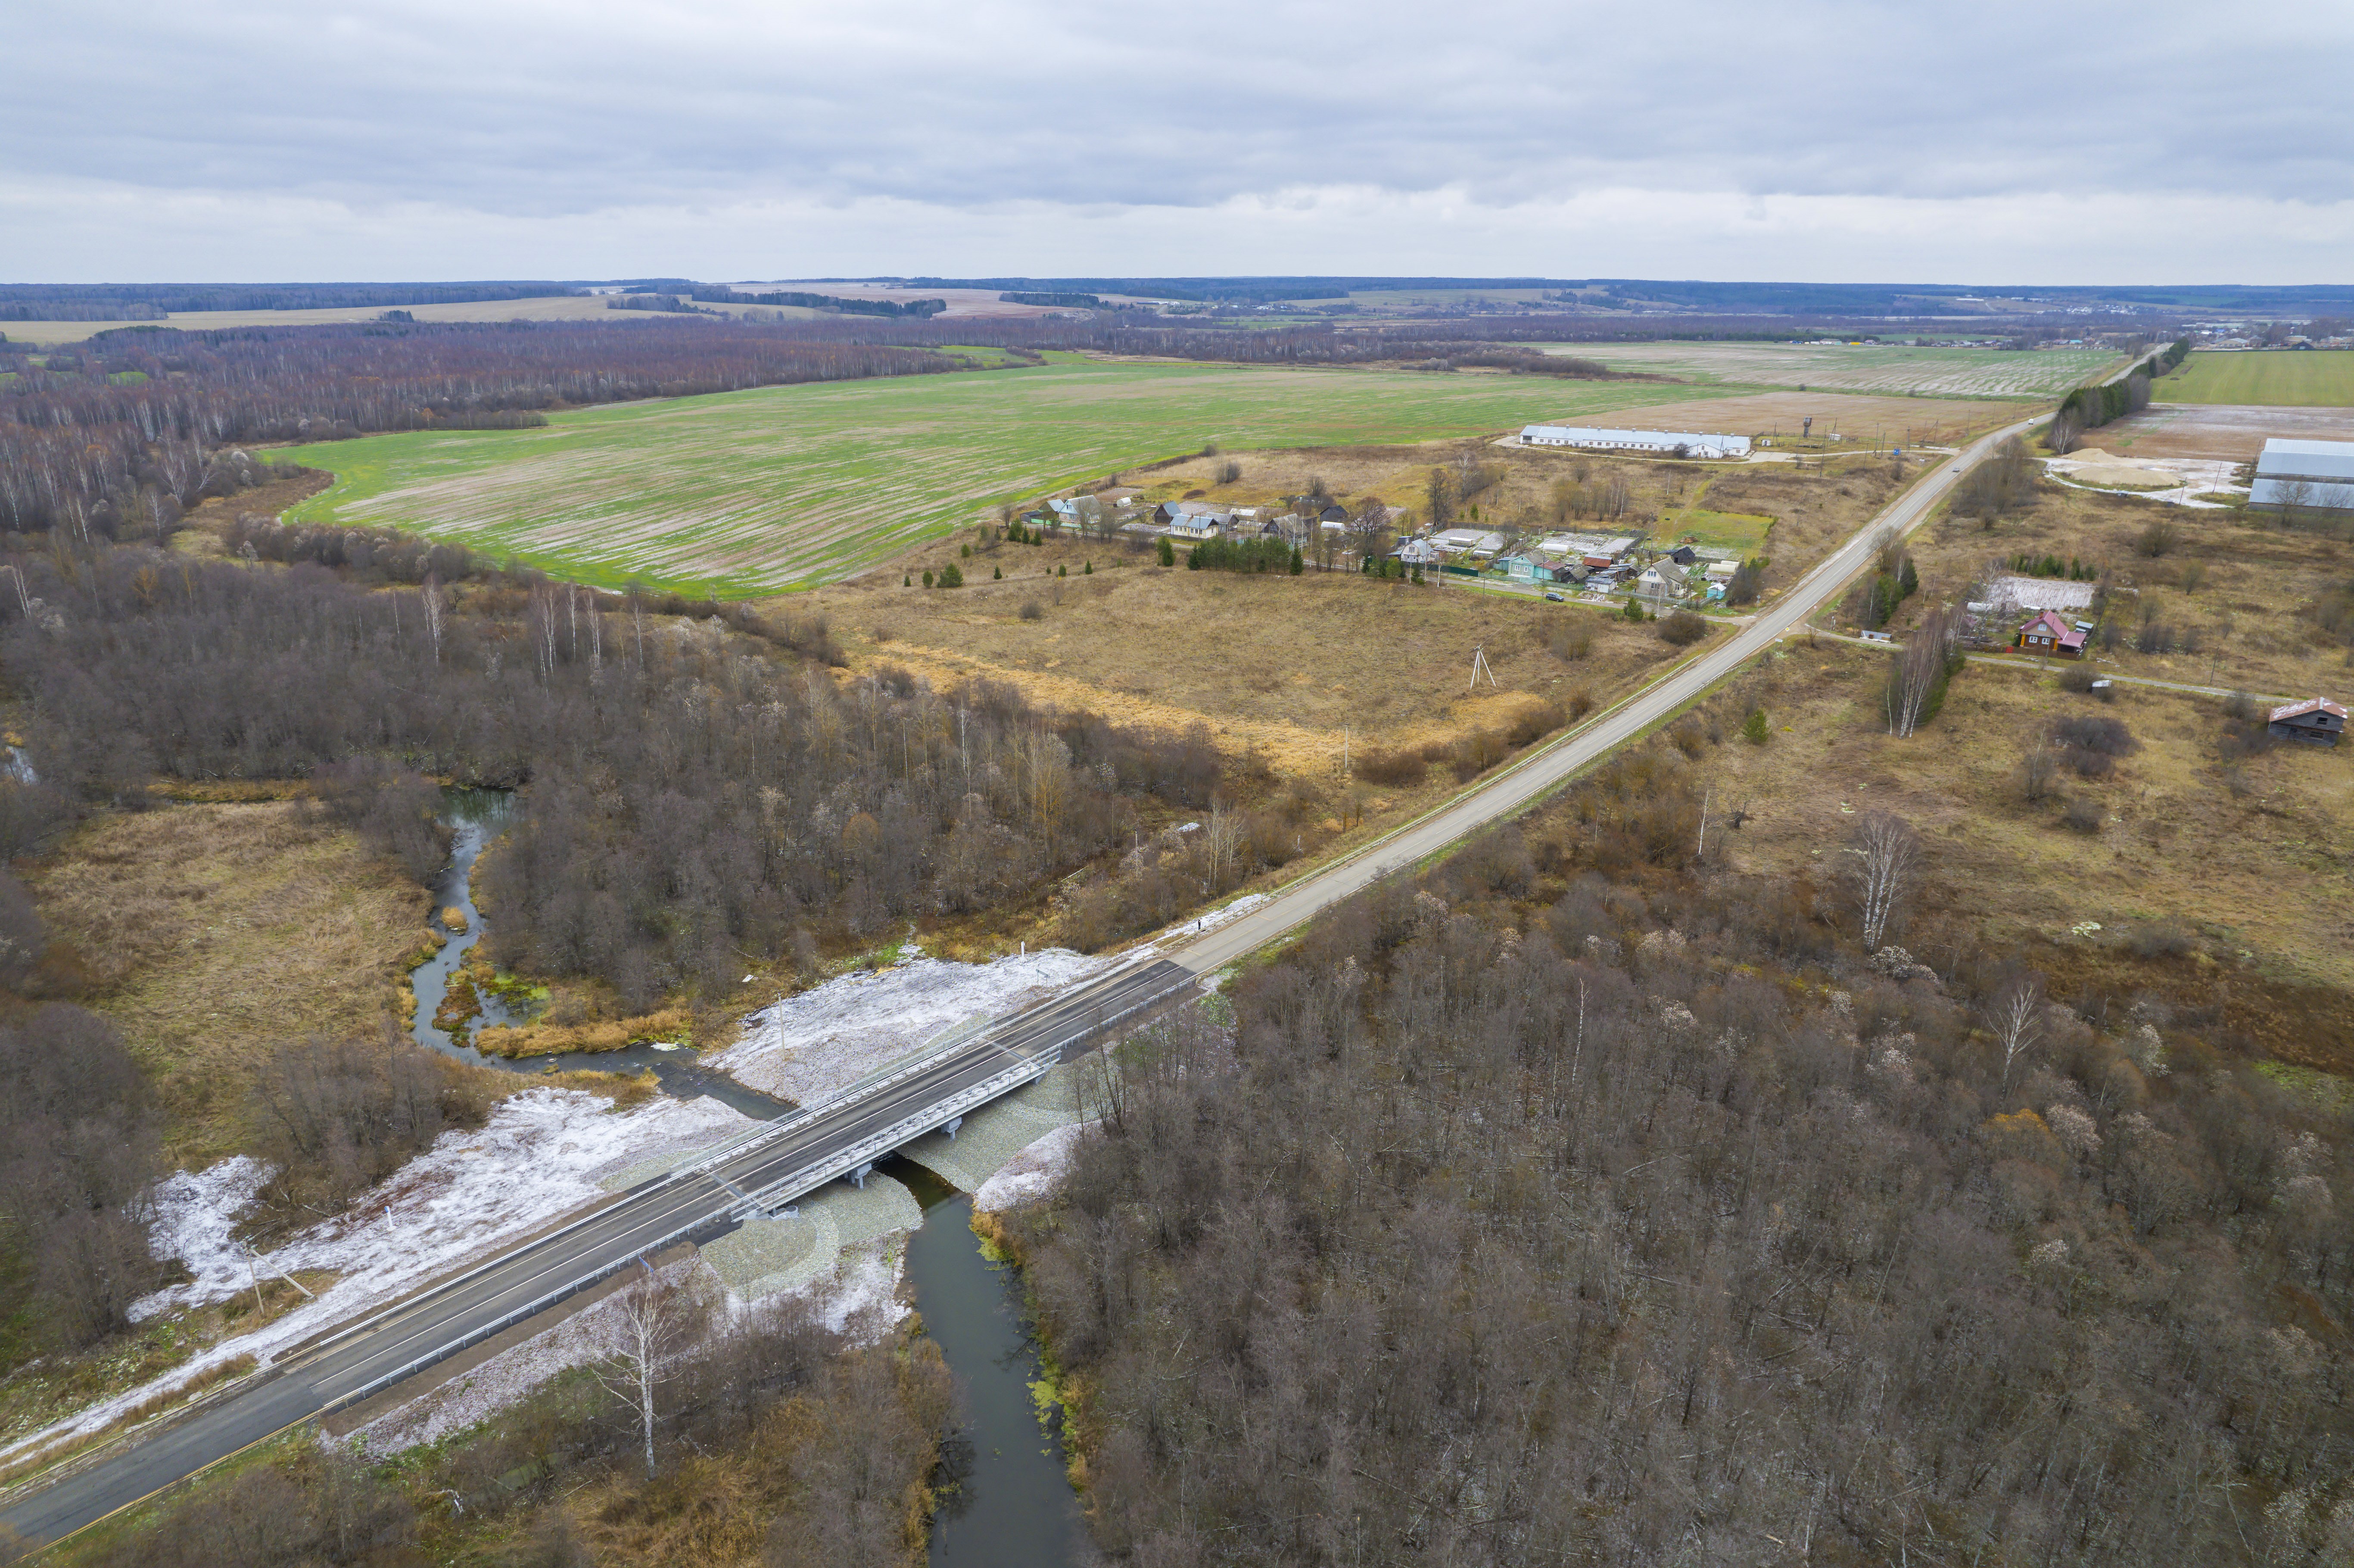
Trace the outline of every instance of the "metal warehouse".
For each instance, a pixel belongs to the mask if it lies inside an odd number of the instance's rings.
[[[1748,455],[1751,448],[1750,438],[1724,434],[1532,425],[1524,428],[1520,436],[1523,444],[1628,451],[1711,458]]]
[[[2258,461],[2249,505],[2253,508],[2354,511],[2354,443],[2323,440],[2268,439]]]

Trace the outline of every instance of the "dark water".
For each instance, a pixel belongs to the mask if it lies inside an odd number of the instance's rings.
[[[987,1261],[970,1227],[971,1199],[949,1188],[930,1171],[896,1158],[879,1167],[915,1192],[926,1221],[909,1238],[907,1266],[926,1330],[939,1346],[962,1393],[964,1417],[955,1490],[945,1492],[934,1520],[929,1555],[933,1568],[1073,1568],[1096,1562],[1066,1473],[1057,1416],[1053,1432],[1042,1427],[1030,1384],[1041,1377],[1035,1348],[1028,1334],[1016,1271]]]
[[[792,1108],[785,1102],[758,1093],[697,1065],[690,1051],[663,1052],[645,1044],[615,1051],[563,1053],[513,1058],[486,1054],[456,1041],[432,1022],[451,978],[484,932],[484,919],[471,897],[471,872],[483,848],[496,837],[515,810],[512,795],[497,790],[451,789],[444,791],[443,816],[455,833],[451,863],[433,884],[436,928],[441,909],[455,906],[466,916],[466,928],[415,970],[410,979],[418,1001],[410,1033],[419,1044],[457,1059],[507,1071],[537,1074],[549,1068],[627,1071],[652,1066],[664,1091],[682,1098],[710,1096],[749,1117],[767,1120]],[[493,995],[482,994],[482,1014],[472,1027],[525,1022],[527,1018]]]

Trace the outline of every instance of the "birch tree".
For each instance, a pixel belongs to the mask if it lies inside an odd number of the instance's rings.
[[[595,1372],[605,1390],[628,1404],[639,1417],[646,1474],[651,1477],[656,1472],[655,1434],[658,1390],[669,1381],[676,1357],[694,1340],[707,1314],[708,1304],[692,1284],[666,1280],[641,1257],[632,1264],[641,1276],[598,1309],[607,1318],[608,1358]]]
[[[1918,837],[1909,822],[1890,813],[1874,811],[1864,816],[1856,823],[1843,852],[1850,859],[1848,874],[1858,911],[1862,944],[1867,953],[1879,950],[1895,913],[1914,886],[1921,859]]]
[[[1959,644],[1957,615],[1947,606],[1928,612],[1914,633],[1893,657],[1883,699],[1890,735],[1902,738],[1911,736],[1927,715],[1929,702],[1946,673]]]
[[[1985,1011],[1988,1022],[2003,1053],[2003,1082],[2007,1084],[2016,1059],[2040,1041],[2042,1031],[2041,1020],[2045,1001],[2041,978],[2032,974],[2014,978],[1999,991]]]

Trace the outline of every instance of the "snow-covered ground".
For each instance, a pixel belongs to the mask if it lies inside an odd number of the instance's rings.
[[[1163,939],[1173,940],[1186,938],[1217,927],[1247,913],[1268,901],[1268,895],[1252,894],[1236,899],[1224,907],[1170,928]]]
[[[2044,460],[2048,473],[2072,486],[2168,502],[2195,509],[2219,509],[2229,503],[2193,498],[2217,493],[2243,495],[2250,488],[2237,480],[2237,465],[2228,461],[2199,459],[2137,459],[2115,456],[2092,447],[2069,455]]]
[[[981,1184],[973,1195],[974,1207],[981,1212],[999,1212],[1028,1202],[1048,1192],[1060,1182],[1085,1128],[1076,1124],[1055,1129],[1027,1146]]]
[[[1114,961],[1062,949],[1045,949],[975,966],[921,957],[879,972],[849,974],[748,1016],[740,1043],[705,1060],[750,1087],[806,1105],[835,1093],[871,1072],[913,1053],[927,1041],[976,1017],[1002,1013],[1094,974]]]
[[[330,1270],[340,1277],[316,1298],[251,1333],[221,1341],[158,1379],[84,1409],[62,1422],[0,1449],[0,1457],[16,1457],[101,1428],[138,1404],[179,1387],[219,1363],[250,1353],[266,1364],[275,1352],[389,1300],[434,1276],[461,1267],[605,1194],[596,1183],[601,1174],[673,1149],[704,1146],[740,1134],[753,1123],[715,1099],[657,1100],[628,1113],[612,1113],[608,1101],[581,1092],[544,1087],[527,1090],[502,1102],[481,1130],[447,1134],[368,1195],[365,1204],[293,1234],[281,1246],[252,1259],[229,1235],[268,1171],[243,1156],[159,1185],[153,1243],[158,1256],[182,1259],[194,1279],[145,1298],[132,1308],[135,1319],[217,1300],[251,1287],[253,1277]]]

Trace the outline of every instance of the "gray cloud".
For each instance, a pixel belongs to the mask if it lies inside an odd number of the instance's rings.
[[[0,109],[0,179],[17,193],[8,208],[72,225],[105,192],[196,193],[237,206],[298,198],[358,216],[419,207],[503,230],[653,208],[705,212],[766,201],[805,211],[877,201],[917,204],[980,234],[987,210],[1022,203],[1045,222],[1108,210],[1218,207],[1300,193],[1376,192],[1396,205],[1437,192],[1484,211],[1573,205],[1615,191],[1948,206],[2059,196],[2269,201],[2290,229],[2307,205],[2354,201],[2354,131],[2341,107],[2354,8],[2293,5],[1919,5],[1812,0],[1780,6],[1666,0],[1659,5],[1257,5],[1218,0],[1182,10],[1017,0],[840,6],[360,0],[328,10],[282,0],[206,5],[100,0],[12,19],[22,69]],[[1379,254],[1331,258],[1318,268],[1390,270]],[[1122,270],[1164,270],[1170,258],[1137,255]],[[1466,254],[1455,270],[1498,270]]]

